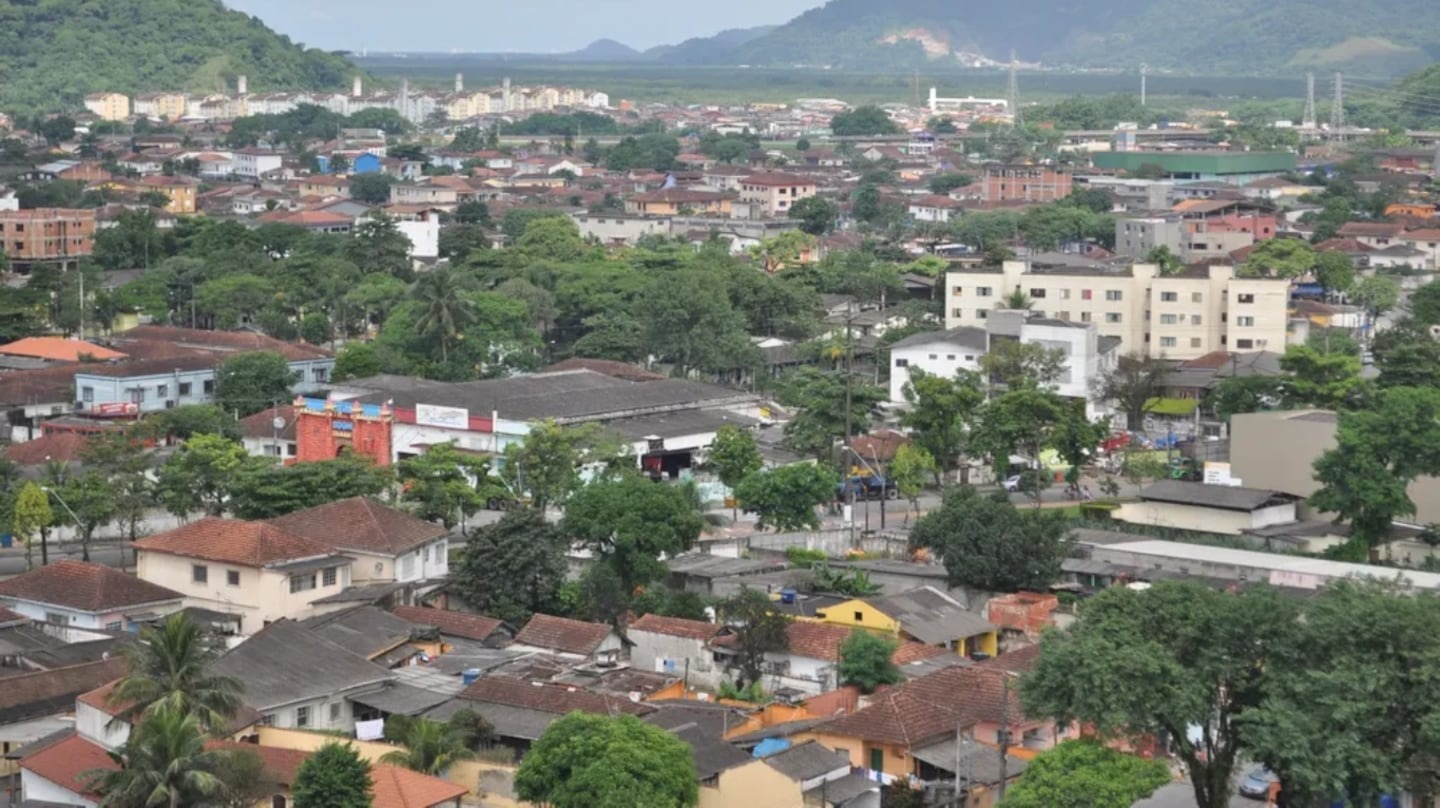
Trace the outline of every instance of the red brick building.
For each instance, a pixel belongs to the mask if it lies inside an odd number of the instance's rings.
[[[331,460],[345,452],[370,457],[377,466],[391,466],[392,414],[389,406],[298,397],[295,402],[296,461],[303,462]]]
[[[47,262],[69,263],[92,254],[96,224],[95,211],[80,209],[29,209],[13,211],[0,211],[0,249],[12,263],[24,267],[32,263]]]
[[[987,202],[1002,201],[1051,202],[1069,196],[1072,190],[1072,178],[1068,172],[1041,165],[987,165],[981,181],[981,200]]]

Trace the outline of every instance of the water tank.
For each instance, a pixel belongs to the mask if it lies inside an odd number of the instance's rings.
[[[797,591],[792,588],[782,588],[780,595],[780,600],[782,604],[795,604]]]
[[[464,685],[468,686],[472,684],[480,678],[481,672],[478,668],[463,669],[462,676],[462,681]]]

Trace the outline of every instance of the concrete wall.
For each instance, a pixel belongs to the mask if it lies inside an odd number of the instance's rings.
[[[75,715],[75,729],[79,735],[111,750],[115,749],[125,743],[129,736],[130,726],[128,722],[116,722],[112,725],[112,716],[101,710],[77,700]]]
[[[1293,505],[1278,506],[1253,512],[1237,511],[1161,502],[1144,501],[1124,504],[1112,514],[1112,518],[1129,523],[1214,533],[1239,534],[1246,530],[1295,521],[1295,509]]]
[[[97,808],[98,803],[84,797],[69,789],[54,783],[28,770],[21,770],[21,792],[26,802],[51,803],[70,806],[81,806],[81,808]]]
[[[185,604],[242,615],[241,632],[247,634],[258,632],[266,622],[283,618],[302,619],[318,613],[310,602],[338,592],[350,584],[350,563],[337,561],[336,583],[325,587],[323,573],[316,569],[316,588],[293,593],[290,589],[290,576],[272,570],[223,564],[140,550],[138,554],[137,573],[139,578],[181,593],[185,596]],[[194,583],[192,566],[203,565],[208,568],[206,583]],[[227,574],[231,571],[239,571],[239,586],[230,586]]]
[[[708,689],[716,689],[723,678],[723,672],[703,643],[692,639],[644,631],[630,630],[629,635],[632,644],[630,659],[633,667],[639,670],[662,672],[684,677],[690,686]]]
[[[890,400],[895,403],[905,402],[903,390],[910,380],[910,368],[917,368],[928,374],[952,379],[958,370],[978,370],[978,361],[984,353],[984,349],[941,342],[895,348],[891,354],[891,370],[889,386]]]
[[[802,792],[799,784],[762,761],[758,759],[721,772],[718,777],[716,787],[702,786],[699,790],[699,808],[791,808],[802,804]]]

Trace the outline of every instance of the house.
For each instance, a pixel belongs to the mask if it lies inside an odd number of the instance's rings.
[[[658,190],[632,195],[625,200],[625,212],[632,215],[651,216],[666,216],[706,214],[727,217],[732,213],[733,194],[727,192],[709,191],[684,188],[665,188]]]
[[[909,201],[906,207],[911,218],[918,222],[941,223],[947,223],[960,214],[963,204],[959,201],[943,195],[927,195]]]
[[[186,607],[197,607],[237,617],[241,633],[254,633],[275,620],[311,616],[315,599],[340,592],[350,584],[351,559],[329,544],[297,536],[271,524],[207,517],[135,542],[138,575],[143,580],[182,593]]]
[[[694,721],[676,726],[664,726],[668,732],[686,743],[690,748],[699,785],[698,808],[784,808],[800,805],[803,799],[799,784],[779,771],[726,741],[719,730]],[[655,714],[645,719],[654,724]]]
[[[428,522],[365,497],[356,497],[329,503],[268,520],[273,525],[290,534],[333,547],[354,559],[351,580],[357,585],[373,582],[417,583],[443,580],[448,573],[448,531],[445,527]]]
[[[1404,230],[1404,226],[1398,223],[1386,222],[1353,222],[1345,222],[1336,233],[1338,237],[1346,239],[1354,239],[1364,245],[1373,249],[1380,249],[1398,243],[1403,243],[1400,238]]]
[[[727,629],[722,626],[709,622],[662,616],[653,613],[645,615],[629,624],[626,634],[632,646],[630,659],[633,667],[684,677],[687,682],[700,688],[715,689],[719,687],[723,672],[708,644]]]
[[[113,349],[83,340],[49,336],[30,336],[0,346],[0,356],[9,356],[39,359],[49,363],[77,363],[83,361],[112,361],[126,358],[126,354]]]
[[[838,666],[841,648],[855,628],[797,618],[786,626],[786,643],[784,649],[765,653],[765,679],[767,690],[784,695],[817,695],[834,689],[838,684]],[[892,655],[892,661],[902,666],[918,661],[943,655],[943,650],[917,643],[902,643]],[[712,647],[728,664],[732,657],[733,638],[722,637],[712,642]]]
[[[804,805],[822,808],[880,808],[880,783],[853,774],[847,754],[829,749],[812,741],[806,741],[760,758],[765,764],[799,785],[803,794]]]
[[[56,731],[74,726],[69,717],[74,713],[76,698],[121,676],[125,670],[125,663],[117,654],[108,658],[5,676],[0,691],[0,750],[7,754]]]
[[[61,559],[39,568],[0,582],[0,604],[31,619],[62,626],[113,631],[137,631],[140,624],[179,610],[182,604],[183,594],[104,565],[68,559]]]
[[[295,429],[297,419],[294,406],[289,403],[263,410],[253,415],[240,419],[239,424],[242,437],[242,444],[249,454],[286,460],[295,458],[297,454],[296,433]]]
[[[294,621],[282,618],[247,639],[217,659],[212,665],[214,674],[233,677],[246,684],[241,697],[244,704],[262,715],[261,723],[269,726],[352,732],[356,721],[382,717],[356,713],[351,698],[381,689],[395,674]]]
[[[1070,171],[1049,166],[1035,165],[987,164],[979,181],[982,187],[981,200],[987,202],[1007,202],[1014,201],[1037,202],[1052,202],[1069,196],[1072,190],[1072,179]]]
[[[828,607],[815,615],[824,623],[879,632],[907,640],[952,650],[959,655],[987,658],[998,654],[998,629],[979,615],[967,609],[958,601],[935,587],[925,586],[890,595],[853,599]]]
[[[135,405],[140,412],[157,412],[183,405],[213,402],[216,368],[224,358],[218,352],[192,351],[185,355],[128,361],[102,365],[90,365],[75,373],[75,400],[81,409],[93,412],[104,411],[106,407],[119,404]],[[327,350],[305,345],[293,345],[286,348],[289,365],[296,378],[292,389],[298,392],[309,390],[327,381],[334,366],[334,359]]]
[[[95,789],[96,773],[115,769],[117,765],[103,746],[88,740],[77,733],[72,732],[57,739],[47,739],[29,747],[19,763],[21,771],[20,786],[23,799],[28,803],[98,808],[103,798]]]
[[[514,638],[516,631],[512,626],[496,618],[450,610],[420,606],[397,606],[392,609],[392,613],[414,625],[435,628],[442,638],[455,638],[480,643],[488,647],[504,647]]]
[[[307,618],[299,623],[302,627],[357,655],[390,669],[405,667],[440,655],[444,648],[437,631],[416,625],[372,605],[361,604]]]
[[[507,745],[522,751],[541,736],[551,723],[574,711],[605,715],[630,714],[642,717],[654,711],[656,707],[622,697],[599,694],[567,685],[533,682],[501,675],[488,675],[477,680],[458,695],[454,704],[461,709],[472,709],[492,724],[496,737]]]
[[[99,92],[87,94],[84,99],[84,105],[87,110],[103,121],[123,121],[130,116],[131,105],[129,97],[125,94],[112,92]]]
[[[921,332],[897,341],[891,345],[890,402],[897,404],[905,403],[904,389],[909,384],[911,369],[918,369],[929,375],[953,378],[958,371],[979,371],[979,361],[988,350],[989,335],[984,327],[961,326],[941,331]]]
[[[0,211],[0,240],[14,272],[25,269],[36,263],[56,262],[65,267],[93,253],[93,241],[96,230],[96,212],[92,210],[42,208],[7,211]]]
[[[231,172],[238,177],[250,179],[259,179],[262,175],[282,169],[284,156],[281,152],[251,147],[235,150],[230,167]]]
[[[1163,479],[1139,491],[1140,501],[1123,505],[1111,515],[1116,520],[1138,524],[1214,533],[1239,534],[1243,532],[1296,521],[1297,496],[1273,490]]]
[[[765,216],[787,216],[790,208],[799,201],[816,195],[817,185],[814,180],[796,175],[779,173],[765,173],[746,176],[739,180],[740,201],[751,204]]]
[[[615,660],[619,655],[625,643],[610,625],[593,623],[536,613],[515,637],[512,648],[545,651],[576,658],[599,660]]]

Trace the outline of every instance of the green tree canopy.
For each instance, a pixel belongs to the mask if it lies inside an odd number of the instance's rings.
[[[985,397],[979,374],[961,370],[952,378],[929,374],[918,368],[911,368],[909,372],[909,380],[902,390],[908,406],[900,417],[901,425],[909,429],[912,441],[931,456],[940,470],[947,474],[953,470],[964,452]]]
[[[293,400],[292,386],[296,379],[296,374],[289,366],[288,360],[282,354],[271,352],[254,352],[237,354],[226,358],[216,370],[215,401],[220,408],[244,417]]]
[[[490,477],[488,465],[484,461],[461,454],[452,442],[431,446],[422,454],[402,460],[397,466],[397,477],[402,486],[402,501],[413,504],[417,517],[452,527],[484,506],[489,498],[499,495],[503,489]]]
[[[230,489],[229,510],[238,519],[268,519],[296,511],[354,497],[376,497],[387,491],[395,480],[394,472],[390,468],[377,466],[369,457],[347,454],[333,460],[290,464],[257,464],[243,467],[234,477]]]
[[[898,646],[896,639],[855,628],[841,645],[838,672],[840,684],[856,685],[864,695],[872,693],[882,684],[897,684],[905,679],[897,664],[892,661],[892,656]]]
[[[215,675],[209,668],[223,649],[212,644],[203,630],[182,612],[169,615],[160,624],[143,627],[134,641],[123,648],[127,673],[118,681],[109,698],[111,705],[118,711],[117,719],[140,726],[160,712],[194,717],[202,729],[219,733],[241,706],[242,683],[230,677]]]
[[[851,111],[837,113],[831,120],[831,132],[837,136],[866,136],[896,134],[901,130],[884,110],[877,106],[859,106]]]
[[[1069,550],[1068,530],[1060,514],[1034,509],[1019,510],[1001,494],[984,495],[969,487],[949,489],[940,508],[930,512],[918,520],[910,535],[910,545],[931,550],[942,560],[951,583],[985,591],[1010,592],[1021,590],[1044,590],[1059,578],[1061,565]]]
[[[787,630],[791,621],[789,616],[777,610],[766,595],[756,590],[742,588],[739,592],[717,605],[717,616],[724,624],[732,627],[735,633],[733,666],[737,671],[737,685],[759,682],[763,672],[766,654],[781,651],[787,647]]]
[[[562,533],[537,510],[525,509],[507,513],[500,521],[472,533],[459,563],[452,571],[450,577],[456,593],[472,609],[518,626],[523,624],[535,613],[554,613],[560,610],[559,596],[568,572],[565,559],[569,546]]]
[[[188,439],[158,470],[156,489],[162,504],[172,513],[182,517],[200,511],[212,516],[221,516],[228,508],[235,477],[251,467],[269,462],[249,455],[239,444],[217,435],[201,434]]]
[[[567,502],[560,530],[569,539],[586,544],[602,562],[612,566],[627,593],[662,576],[667,571],[659,556],[673,556],[690,549],[704,528],[704,522],[680,488],[653,481],[630,471],[613,478],[594,481],[577,491]]]
[[[291,790],[293,803],[297,808],[370,808],[372,801],[371,767],[359,754],[352,744],[331,742],[324,745],[300,765]]]
[[[1007,789],[1000,808],[1129,808],[1172,780],[1169,769],[1163,760],[1142,758],[1118,752],[1090,739],[1077,739],[1064,742],[1041,753],[1031,760],[1022,779]]]
[[[515,779],[516,793],[523,799],[559,808],[633,808],[641,798],[646,808],[690,808],[698,803],[698,783],[691,747],[674,735],[629,715],[612,717],[575,712],[551,724],[522,760]]]
[[[1258,242],[1245,261],[1237,270],[1237,275],[1248,277],[1296,278],[1309,272],[1315,267],[1317,258],[1314,249],[1301,238],[1274,238]]]
[[[753,472],[742,480],[735,490],[735,496],[741,509],[757,514],[756,527],[761,530],[772,527],[779,531],[810,529],[818,529],[820,521],[815,508],[834,499],[839,480],[834,471],[827,467],[809,463],[785,465],[774,469]]]

